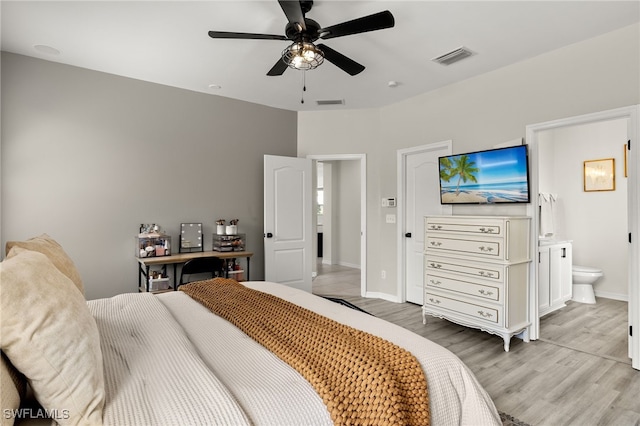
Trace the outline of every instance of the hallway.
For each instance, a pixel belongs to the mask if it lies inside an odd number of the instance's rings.
[[[322,264],[321,260],[317,261],[317,269],[318,275],[313,279],[312,286],[312,293],[317,295],[326,296],[331,296],[343,298],[350,297],[360,297],[360,280],[361,278],[359,269],[337,265],[332,265]]]

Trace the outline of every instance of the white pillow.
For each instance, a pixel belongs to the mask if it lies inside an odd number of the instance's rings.
[[[44,408],[53,414],[53,419],[61,424],[102,424],[102,414],[105,398],[103,365],[97,324],[89,311],[84,298],[71,280],[56,268],[46,255],[14,246],[11,255],[0,264],[0,346],[15,368],[27,377],[36,398]]]

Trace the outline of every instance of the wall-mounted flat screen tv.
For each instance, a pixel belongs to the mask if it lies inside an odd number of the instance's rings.
[[[530,203],[527,144],[509,147],[439,157],[440,186],[441,204],[487,204],[510,203]]]

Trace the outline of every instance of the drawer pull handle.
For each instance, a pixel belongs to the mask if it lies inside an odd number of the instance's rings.
[[[431,240],[430,245],[435,247],[439,247],[443,244],[440,242],[436,242],[432,241]]]
[[[435,263],[431,262],[430,265],[433,268],[439,269],[443,267],[441,266],[443,265]]]
[[[493,278],[494,276],[495,275],[491,272],[483,271],[478,271],[479,275],[485,277],[489,277]]]
[[[438,230],[442,229],[442,226],[440,225],[430,225],[430,229],[434,230]]]
[[[434,304],[440,304],[441,302],[441,301],[437,299],[429,298],[429,301]]]
[[[480,246],[478,247],[481,252],[492,252],[493,250],[493,248],[491,247]]]
[[[493,233],[494,231],[494,229],[492,228],[488,228],[482,227],[478,229],[481,231],[479,232],[486,233]]]
[[[491,318],[493,315],[494,314],[488,313],[483,312],[485,311],[478,311],[478,314],[483,317],[486,318]]]
[[[430,281],[430,283],[433,285],[441,285],[442,283],[443,282],[433,280],[432,278]]]
[[[489,296],[493,295],[493,293],[492,291],[488,291],[483,289],[481,289],[477,291],[482,295]]]

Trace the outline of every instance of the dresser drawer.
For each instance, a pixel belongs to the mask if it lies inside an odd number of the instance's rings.
[[[443,233],[458,233],[482,235],[486,235],[503,236],[505,232],[505,221],[500,219],[484,218],[471,221],[465,218],[447,217],[448,218],[427,217],[425,225],[425,232],[429,231]]]
[[[441,252],[442,254],[457,255],[468,255],[488,258],[500,260],[504,259],[504,242],[499,238],[496,239],[492,238],[459,238],[439,236],[435,236],[428,233],[425,242],[425,248],[434,252]]]
[[[505,266],[500,264],[483,263],[464,260],[464,261],[453,258],[440,257],[434,256],[427,256],[425,259],[425,269],[426,273],[443,273],[455,274],[464,277],[480,278],[500,282],[504,282],[505,272]]]
[[[447,290],[452,292],[497,302],[503,302],[503,287],[500,285],[490,285],[479,282],[467,281],[446,276],[427,273],[425,277],[425,289],[429,290],[434,288]]]
[[[478,303],[450,298],[427,290],[425,293],[424,304],[425,308],[432,307],[465,315],[495,325],[503,326],[503,311],[501,306],[495,306]]]

